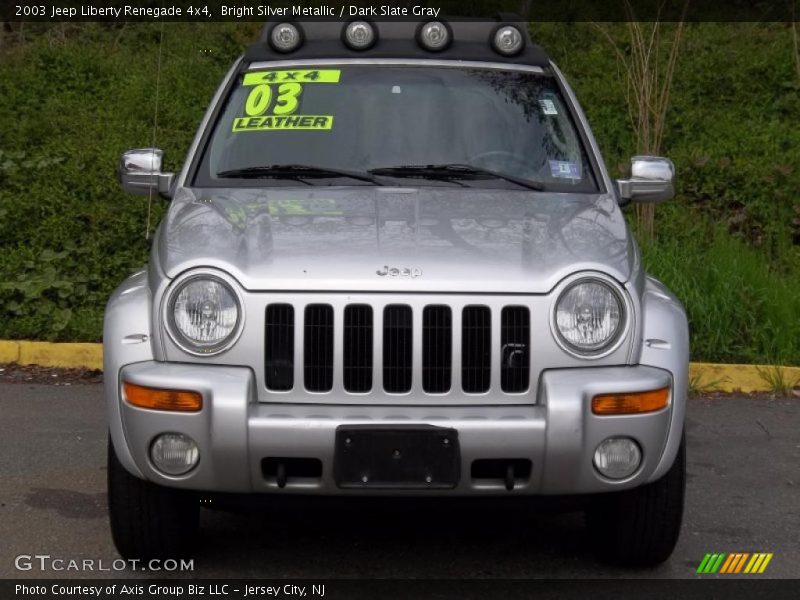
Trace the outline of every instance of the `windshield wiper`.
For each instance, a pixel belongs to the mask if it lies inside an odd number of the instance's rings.
[[[284,178],[288,179],[309,178],[320,178],[343,177],[367,182],[377,185],[382,185],[376,178],[369,173],[308,165],[292,164],[276,164],[270,165],[248,167],[228,170],[217,173],[217,178]]]
[[[410,165],[369,169],[369,173],[375,175],[401,177],[412,177],[438,179],[471,179],[494,178],[503,180],[531,190],[540,191],[544,190],[544,186],[540,183],[490,170],[463,164],[452,164],[428,165]]]

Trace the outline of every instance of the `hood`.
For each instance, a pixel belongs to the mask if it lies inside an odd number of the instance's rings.
[[[158,261],[170,279],[195,266],[214,267],[230,273],[247,290],[464,292],[547,293],[564,277],[581,270],[601,271],[625,283],[637,267],[638,255],[618,205],[612,196],[443,187],[405,188],[363,186],[355,187],[195,189],[179,188],[161,227],[158,242]]]

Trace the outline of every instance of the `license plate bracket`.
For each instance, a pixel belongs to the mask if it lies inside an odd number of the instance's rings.
[[[351,425],[337,427],[334,466],[334,478],[339,488],[362,489],[451,489],[457,486],[460,476],[460,450],[457,430],[429,425],[395,425],[389,426]]]

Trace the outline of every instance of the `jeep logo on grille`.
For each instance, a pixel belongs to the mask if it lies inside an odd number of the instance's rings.
[[[416,278],[422,276],[422,270],[418,268],[402,267],[391,267],[387,265],[383,267],[383,270],[380,269],[376,271],[376,274],[383,277],[385,276],[394,277],[405,277]]]

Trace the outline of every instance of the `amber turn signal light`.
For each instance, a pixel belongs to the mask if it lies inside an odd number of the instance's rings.
[[[176,390],[160,389],[141,386],[127,382],[123,382],[126,399],[131,405],[142,408],[157,410],[188,412],[195,412],[202,409],[202,396],[199,392]]]
[[[597,395],[592,398],[592,413],[599,415],[641,414],[657,411],[667,406],[670,388],[666,387],[660,389],[642,392]]]

